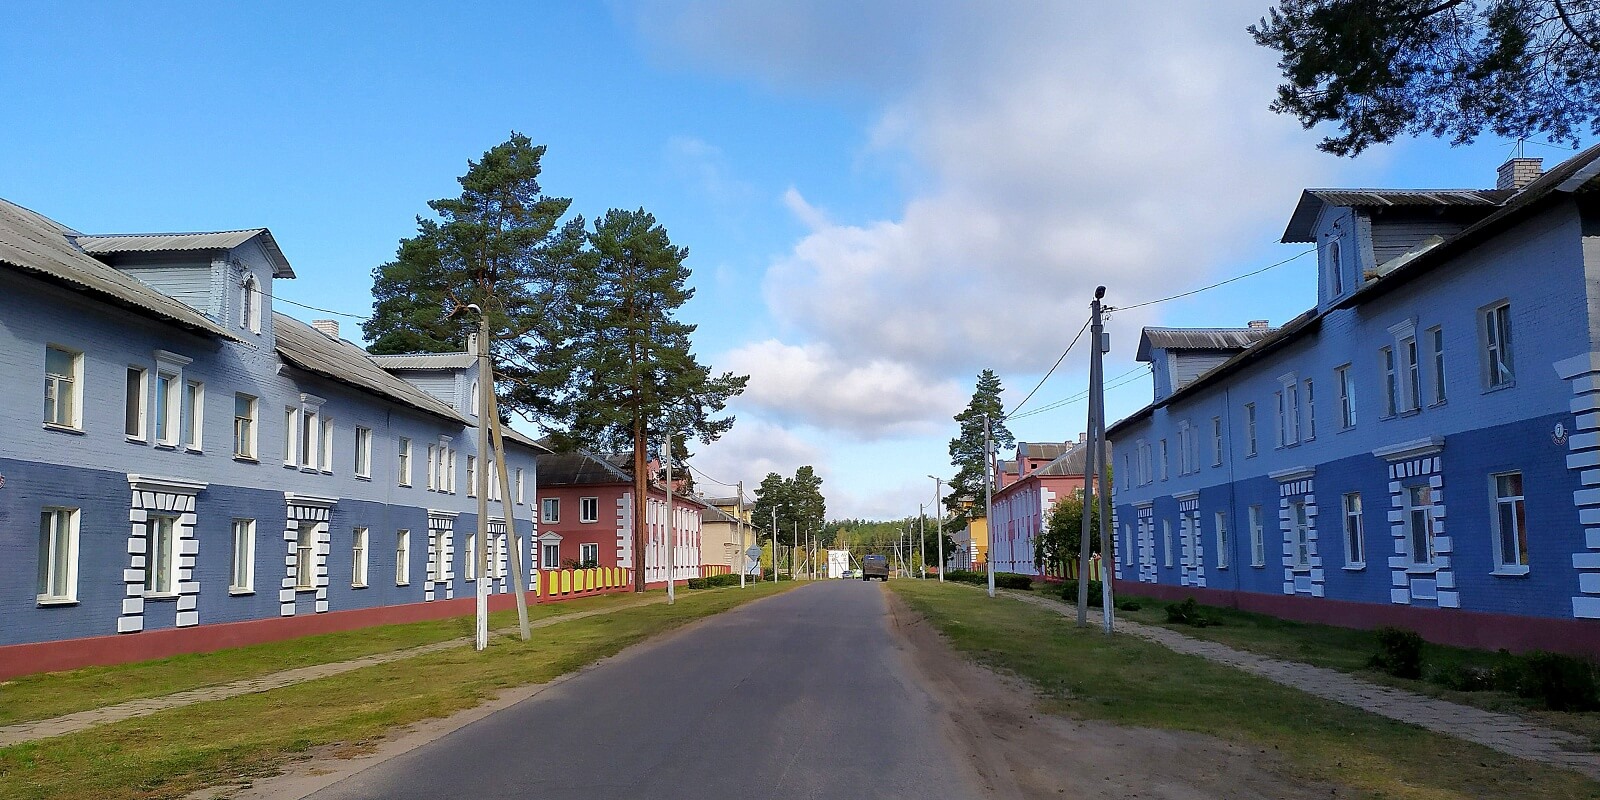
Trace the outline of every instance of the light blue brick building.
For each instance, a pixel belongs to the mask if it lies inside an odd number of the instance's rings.
[[[1315,246],[1318,306],[1278,328],[1145,329],[1138,357],[1153,364],[1154,401],[1107,431],[1114,446],[1117,573],[1126,591],[1237,606],[1301,619],[1356,626],[1400,625],[1436,640],[1476,646],[1600,652],[1600,318],[1600,148],[1590,148],[1542,175],[1538,159],[1514,159],[1501,167],[1495,190],[1306,190],[1282,239]]]
[[[9,674],[200,649],[374,622],[447,615],[416,608],[474,594],[475,474],[484,465],[476,450],[474,362],[464,355],[372,358],[324,322],[314,328],[273,310],[274,284],[295,274],[266,229],[190,234],[84,236],[22,207],[0,201],[0,568],[0,673]],[[491,490],[490,582],[495,593],[509,591],[507,510],[531,556],[537,444],[515,434],[508,444],[512,499]]]

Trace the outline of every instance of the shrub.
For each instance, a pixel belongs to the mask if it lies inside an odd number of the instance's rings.
[[[1586,711],[1600,709],[1600,684],[1597,684],[1595,663],[1583,659],[1555,653],[1535,651],[1521,658],[1521,673],[1517,693],[1521,696],[1540,700],[1548,709],[1560,711]]]
[[[1141,610],[1142,606],[1140,602],[1133,600],[1125,600],[1117,603],[1117,608],[1124,611],[1136,611]]]
[[[687,580],[686,585],[688,589],[702,589],[707,588],[707,580],[704,578],[691,578]]]
[[[1062,599],[1069,604],[1077,603],[1080,582],[1076,579],[1067,579],[1062,582],[1061,595]],[[1098,605],[1101,601],[1103,590],[1103,583],[1091,580],[1088,584],[1088,595],[1090,605]]]
[[[952,570],[945,574],[946,580],[974,584],[987,585],[987,578],[986,573],[969,570]]]
[[[1379,649],[1369,660],[1369,665],[1397,677],[1414,679],[1422,677],[1422,664],[1421,655],[1423,640],[1417,632],[1391,627],[1377,629],[1376,636]]]
[[[1469,692],[1490,690],[1496,687],[1495,669],[1481,666],[1451,664],[1434,671],[1429,677],[1430,681],[1450,690]]]
[[[995,572],[995,584],[997,588],[1020,590],[1032,590],[1032,577],[1023,574],[1004,572]]]
[[[1217,620],[1205,614],[1202,609],[1192,596],[1179,603],[1166,605],[1167,622],[1171,623],[1188,625],[1196,627],[1206,627],[1221,624]]]

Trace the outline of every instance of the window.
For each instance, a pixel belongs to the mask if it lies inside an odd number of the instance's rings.
[[[1212,421],[1213,457],[1213,466],[1220,466],[1223,461],[1224,446],[1222,422],[1221,417],[1213,417]]]
[[[368,561],[368,529],[363,527],[354,528],[352,540],[352,588],[363,588],[367,586]]]
[[[559,522],[559,507],[560,503],[559,498],[543,498],[542,503],[541,521],[545,523],[555,523]]]
[[[447,570],[447,564],[443,549],[443,542],[440,532],[436,530],[429,530],[429,548],[431,555],[430,569],[428,578],[430,582],[438,583],[444,581]]]
[[[1420,566],[1431,566],[1434,561],[1434,534],[1431,510],[1432,504],[1432,488],[1427,485],[1407,487],[1406,493],[1407,503],[1406,510],[1407,532],[1412,564]]]
[[[1179,457],[1178,470],[1179,475],[1184,475],[1188,474],[1189,468],[1189,448],[1188,444],[1189,436],[1189,423],[1185,421],[1179,424],[1178,437],[1178,453]]]
[[[560,568],[560,562],[559,543],[553,542],[541,544],[542,564],[542,569],[551,570]]]
[[[464,566],[465,580],[474,582],[477,578],[478,556],[478,538],[476,533],[470,533],[465,537]]]
[[[1529,565],[1527,544],[1525,508],[1522,476],[1520,471],[1493,475],[1496,509],[1496,537],[1495,572],[1503,574],[1526,574]]]
[[[1432,366],[1432,404],[1437,405],[1446,402],[1447,395],[1446,390],[1444,355],[1444,342],[1441,328],[1436,326],[1426,331],[1432,354],[1431,362]]]
[[[82,354],[55,346],[47,346],[44,391],[44,424],[71,429],[81,429],[81,398],[78,390],[82,376]]]
[[[1248,510],[1248,516],[1251,544],[1251,565],[1255,567],[1263,567],[1265,563],[1264,528],[1263,522],[1262,505],[1251,505]]]
[[[323,472],[331,473],[333,460],[334,426],[332,419],[324,416],[321,421],[320,468]]]
[[[1284,393],[1280,390],[1274,393],[1274,401],[1277,413],[1276,420],[1277,425],[1275,445],[1282,448],[1287,442],[1286,414]]]
[[[240,311],[241,327],[254,333],[260,333],[260,295],[255,276],[251,273],[246,273],[240,285]]]
[[[469,413],[475,416],[480,414],[481,401],[479,381],[474,380],[470,389],[470,405]]]
[[[598,522],[599,516],[599,501],[598,497],[582,497],[580,500],[580,522],[587,523],[593,523]]]
[[[1350,365],[1346,364],[1335,369],[1339,386],[1341,418],[1341,429],[1347,429],[1355,426],[1355,390]]]
[[[1217,569],[1226,569],[1230,566],[1231,549],[1225,513],[1219,511],[1214,514],[1217,549]]]
[[[142,441],[145,437],[147,396],[146,392],[147,370],[129,365],[126,375],[125,396],[125,433],[128,438]]]
[[[204,394],[203,382],[189,381],[185,384],[182,427],[182,439],[186,448],[197,451],[202,449]]]
[[[40,515],[37,597],[39,604],[76,602],[79,519],[79,510],[72,508],[44,508]]]
[[[1127,453],[1123,453],[1123,469],[1117,474],[1121,479],[1120,484],[1121,488],[1126,489],[1131,485],[1131,477],[1132,473],[1131,458]]]
[[[144,592],[148,596],[167,596],[175,593],[176,559],[175,524],[176,518],[169,516],[153,516],[146,521],[146,562]]]
[[[399,486],[407,487],[412,486],[411,467],[412,444],[411,439],[404,437],[399,437],[397,448],[397,481]]]
[[[1306,411],[1306,423],[1305,440],[1313,440],[1316,435],[1316,422],[1314,388],[1312,379],[1304,379],[1303,384],[1303,394]]]
[[[396,544],[395,548],[396,556],[395,582],[397,586],[409,585],[410,559],[410,538],[408,530],[398,530],[396,536]]]
[[[355,455],[354,470],[357,477],[371,478],[372,431],[366,427],[355,426]]]
[[[1162,522],[1164,557],[1164,566],[1169,568],[1173,566],[1174,562],[1173,544],[1170,521],[1164,520]]]
[[[501,497],[499,468],[496,462],[490,460],[486,462],[487,466],[488,498],[492,501],[499,501]]]
[[[296,543],[295,587],[298,591],[316,589],[316,538],[314,525],[304,524],[298,528]]]
[[[1418,349],[1415,337],[1407,337],[1400,342],[1405,380],[1402,402],[1405,411],[1417,411],[1420,407],[1421,390],[1420,381],[1420,368],[1418,362]]]
[[[155,386],[155,440],[157,444],[173,446],[177,444],[179,429],[180,402],[178,394],[179,379],[176,374],[158,371]]]
[[[1343,294],[1343,280],[1339,241],[1335,240],[1328,243],[1325,251],[1328,276],[1328,285],[1331,298],[1337,298]]]
[[[285,419],[286,425],[284,443],[284,460],[285,466],[294,467],[298,462],[298,451],[296,445],[299,441],[300,434],[299,429],[299,409],[289,406],[285,411]]]
[[[457,493],[456,482],[456,451],[452,449],[444,449],[445,460],[444,465],[446,470],[445,475],[449,493],[453,494]]]
[[[1395,358],[1393,348],[1384,346],[1380,351],[1380,361],[1384,376],[1385,394],[1385,417],[1391,417],[1395,415],[1397,407],[1397,380]]]
[[[522,468],[515,469],[515,503],[520,505],[524,503],[524,477]]]
[[[1310,539],[1309,522],[1304,500],[1290,502],[1291,543],[1293,548],[1294,564],[1296,568],[1304,569],[1310,567]]]
[[[1509,303],[1500,303],[1481,312],[1485,334],[1485,354],[1486,382],[1490,389],[1508,385],[1515,381],[1511,348],[1512,344],[1509,313]]]
[[[1168,480],[1169,474],[1168,451],[1167,440],[1163,438],[1159,442],[1159,457],[1160,477],[1163,481]]]
[[[467,492],[469,497],[477,497],[477,462],[476,457],[472,455],[468,455],[466,459],[466,470]]]
[[[437,464],[437,446],[429,444],[427,451],[428,470],[427,473],[427,489],[431,491],[438,489],[437,475],[438,473]]]
[[[235,402],[233,431],[234,445],[234,456],[242,458],[256,458],[256,426],[257,398],[243,394],[235,394]]]
[[[234,519],[232,523],[232,556],[229,587],[230,593],[248,593],[253,591],[254,556],[255,542],[255,521],[248,519]]]
[[[1257,452],[1256,409],[1254,403],[1246,403],[1245,407],[1247,442],[1247,456],[1255,456]]]
[[[1150,483],[1152,479],[1152,465],[1151,452],[1149,444],[1141,440],[1138,444],[1138,454],[1139,458],[1138,473],[1138,485],[1144,485]]]
[[[1286,385],[1284,390],[1287,409],[1286,424],[1286,444],[1293,445],[1298,443],[1300,439],[1300,399],[1298,385],[1292,381]]]
[[[1365,568],[1364,527],[1362,516],[1362,501],[1359,493],[1348,493],[1342,497],[1343,526],[1346,566],[1350,568]]]
[[[598,557],[599,547],[597,543],[584,543],[580,545],[580,559],[581,565],[585,568],[592,568],[598,566]]]
[[[300,443],[300,467],[305,468],[315,468],[317,463],[316,452],[318,442],[317,431],[319,415],[313,411],[306,411],[301,414],[301,423],[299,435]]]

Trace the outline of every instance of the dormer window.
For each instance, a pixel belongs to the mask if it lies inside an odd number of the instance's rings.
[[[1330,297],[1336,298],[1342,295],[1344,291],[1340,247],[1339,242],[1335,240],[1328,243],[1325,250],[1326,268],[1328,272],[1328,284],[1330,292]]]
[[[240,302],[241,328],[256,333],[260,333],[260,294],[257,282],[253,273],[247,272],[240,283]]]

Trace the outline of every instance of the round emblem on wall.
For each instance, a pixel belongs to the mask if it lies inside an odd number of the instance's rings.
[[[1555,444],[1562,444],[1566,441],[1568,433],[1565,423],[1559,422],[1555,424],[1552,435],[1552,439]]]

